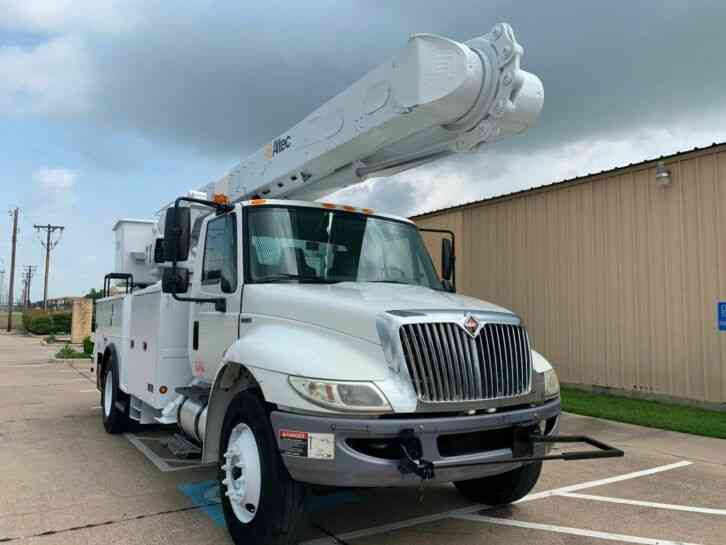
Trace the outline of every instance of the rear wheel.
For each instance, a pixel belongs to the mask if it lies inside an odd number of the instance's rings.
[[[231,403],[224,418],[221,437],[218,479],[223,510],[230,534],[236,544],[293,545],[305,519],[306,486],[293,480],[283,464],[265,406],[261,398],[252,391],[241,392]]]
[[[108,433],[115,434],[121,433],[129,428],[130,420],[128,415],[129,409],[129,397],[121,391],[119,387],[119,380],[117,374],[115,362],[112,358],[107,364],[104,371],[101,404],[103,415],[103,421],[104,427]]]
[[[502,474],[463,481],[453,482],[461,494],[470,500],[492,506],[512,503],[526,496],[535,486],[541,473],[542,461],[528,464],[516,469]]]

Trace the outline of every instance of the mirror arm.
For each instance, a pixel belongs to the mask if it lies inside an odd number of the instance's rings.
[[[455,233],[451,230],[446,229],[424,228],[419,228],[419,232],[430,232],[435,233],[446,234],[451,237],[452,249],[451,277],[450,283],[452,292],[456,292],[456,256],[455,254],[456,250]]]
[[[226,298],[201,298],[183,297],[176,294],[178,293],[171,293],[172,297],[176,300],[183,302],[208,303],[214,303],[215,307],[215,311],[220,312],[226,312]]]

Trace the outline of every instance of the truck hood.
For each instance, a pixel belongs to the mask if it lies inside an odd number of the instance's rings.
[[[380,344],[376,326],[376,317],[383,312],[397,310],[413,310],[432,311],[436,310],[459,311],[485,311],[512,314],[509,310],[471,297],[434,290],[419,286],[398,284],[345,282],[331,285],[305,284],[249,284],[244,286],[243,314],[258,314],[298,321],[333,330]]]

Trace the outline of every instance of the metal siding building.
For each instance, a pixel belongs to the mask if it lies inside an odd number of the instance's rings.
[[[670,185],[658,185],[655,174],[658,159],[522,192],[425,214],[413,218],[420,227],[451,228],[457,235],[457,291],[506,306],[522,316],[537,349],[554,363],[563,382],[659,395],[714,404],[726,404],[726,332],[717,331],[717,302],[726,297],[726,143],[661,158],[670,172]],[[440,252],[431,235],[426,238],[436,261]]]

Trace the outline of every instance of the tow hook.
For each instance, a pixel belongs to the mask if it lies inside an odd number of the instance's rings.
[[[399,435],[403,455],[399,462],[399,469],[402,474],[414,474],[420,477],[422,481],[429,480],[434,478],[434,466],[432,462],[422,459],[423,453],[422,445],[420,440],[415,434],[414,429],[403,429]]]

